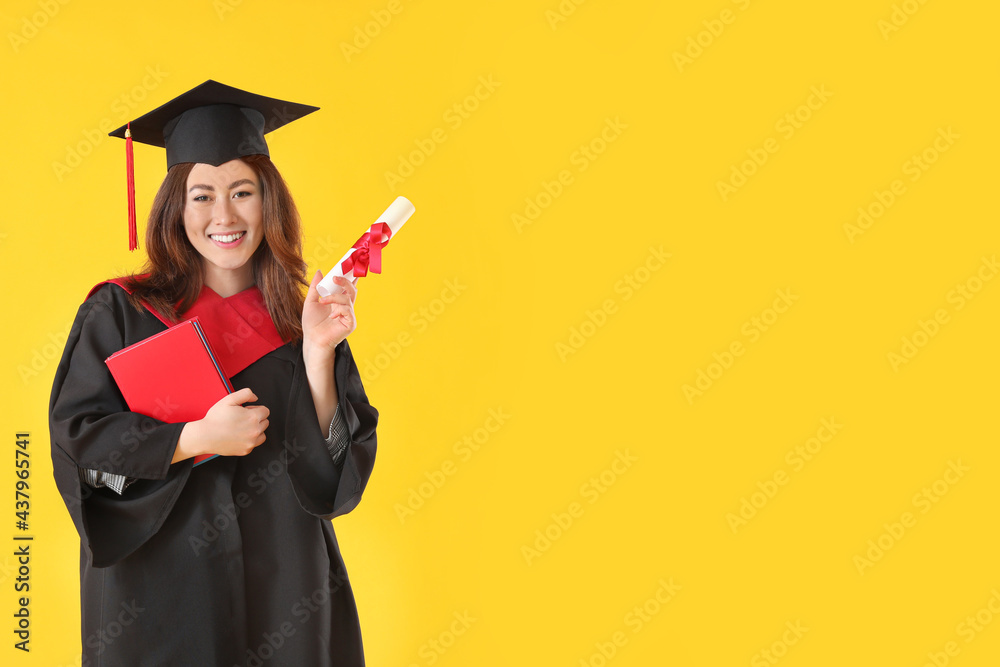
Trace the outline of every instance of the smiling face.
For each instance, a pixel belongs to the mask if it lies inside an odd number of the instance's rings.
[[[249,165],[237,159],[216,167],[201,163],[194,165],[187,179],[183,218],[186,234],[190,242],[202,257],[205,284],[225,298],[253,285],[253,277],[251,259],[263,239],[261,187],[257,175]]]

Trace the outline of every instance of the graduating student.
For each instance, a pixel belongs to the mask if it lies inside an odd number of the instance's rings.
[[[85,665],[246,665],[364,665],[358,614],[330,519],[357,506],[372,470],[375,455],[377,411],[369,404],[346,338],[355,329],[355,285],[340,277],[334,295],[318,297],[319,272],[308,285],[301,253],[299,218],[289,191],[269,157],[264,134],[317,109],[268,98],[208,81],[131,123],[133,140],[167,148],[168,172],[153,203],[146,234],[147,264],[143,272],[96,286],[79,310],[55,376],[49,409],[55,480],[80,535],[82,639]],[[212,406],[203,420],[169,424],[130,411],[104,361],[111,354],[196,315],[235,391]],[[221,455],[194,466],[195,455]]]

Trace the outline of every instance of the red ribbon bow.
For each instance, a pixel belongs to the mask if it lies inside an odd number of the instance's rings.
[[[356,249],[342,264],[341,269],[345,276],[352,274],[356,277],[363,277],[367,275],[369,269],[374,273],[381,273],[381,250],[388,242],[391,237],[391,230],[387,223],[377,222],[369,230],[364,233],[352,247]]]

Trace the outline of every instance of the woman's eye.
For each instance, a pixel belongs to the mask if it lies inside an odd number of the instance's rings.
[[[240,191],[234,194],[235,199],[236,198],[243,198],[251,196],[253,194],[252,192],[244,191]]]
[[[208,195],[198,195],[193,198],[193,201],[200,202],[204,202],[209,200],[209,199]]]

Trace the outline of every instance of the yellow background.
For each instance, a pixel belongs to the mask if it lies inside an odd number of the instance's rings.
[[[372,666],[487,665],[924,665],[932,656],[961,667],[998,664],[1000,624],[987,604],[1000,585],[998,570],[997,328],[1000,280],[975,281],[1000,248],[996,210],[998,7],[985,2],[708,0],[679,3],[546,0],[485,3],[415,0],[356,2],[209,0],[167,3],[8,0],[2,11],[0,144],[5,152],[0,250],[3,283],[2,436],[0,488],[0,660],[26,665],[75,665],[79,650],[78,539],[51,479],[46,404],[58,353],[78,306],[93,283],[140,265],[144,256],[126,252],[124,144],[105,133],[208,78],[277,97],[318,105],[322,110],[269,136],[272,156],[290,184],[303,217],[309,267],[325,270],[398,193],[410,197],[418,212],[386,251],[384,274],[362,280],[351,344],[380,417],[378,463],[360,508],[335,522],[360,609],[368,661]],[[31,432],[31,654],[13,650],[14,433]],[[139,230],[165,168],[162,150],[136,145]],[[860,236],[844,230],[898,179],[905,189]],[[890,363],[922,324],[934,332],[903,365]],[[819,433],[829,441],[798,470],[794,450]],[[735,168],[754,172],[723,200],[718,187]],[[421,163],[393,190],[386,178],[403,160]],[[716,376],[702,396],[685,397],[702,371]],[[744,500],[761,505],[745,524],[730,527]],[[783,313],[769,312],[780,290],[797,298]],[[647,273],[651,247],[671,255],[661,267]],[[494,433],[485,432],[491,409],[509,415]],[[925,153],[934,163],[914,178],[912,158]],[[907,511],[914,517],[900,538],[888,533]],[[727,369],[718,361],[734,342],[743,346]],[[412,492],[429,496],[400,520]],[[473,455],[455,443],[468,437],[484,443]],[[957,285],[979,290],[958,308]],[[747,164],[766,144],[773,148],[762,165]],[[948,320],[936,329],[928,323],[940,309]],[[466,613],[476,620],[467,628],[452,621]],[[782,118],[800,114],[791,136]],[[842,425],[831,439],[822,419]]]

